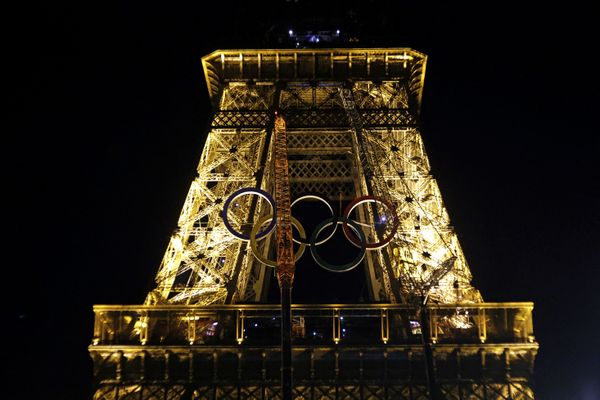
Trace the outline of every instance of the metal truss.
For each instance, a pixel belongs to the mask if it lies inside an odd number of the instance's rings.
[[[248,242],[235,238],[224,225],[224,216],[239,233],[248,235],[257,220],[276,211],[259,196],[239,195],[224,214],[224,202],[239,188],[256,188],[274,194],[274,126],[276,109],[285,119],[291,200],[309,192],[340,203],[372,195],[379,201],[358,206],[350,217],[359,221],[368,242],[376,242],[393,229],[381,219],[383,207],[393,211],[398,224],[387,246],[366,253],[363,263],[371,303],[352,305],[292,305],[293,316],[302,323],[293,325],[294,399],[329,400],[429,399],[427,376],[435,376],[442,397],[459,400],[531,400],[535,397],[529,384],[538,347],[533,334],[532,303],[484,303],[478,290],[471,285],[471,273],[429,165],[418,123],[427,56],[410,49],[294,49],[288,50],[233,50],[213,52],[201,60],[214,111],[200,160],[177,224],[155,278],[156,285],[142,306],[95,306],[94,338],[89,350],[94,363],[95,400],[281,399],[281,348],[268,335],[279,332],[280,321],[265,302],[271,270],[255,260]],[[272,259],[276,242],[274,235],[260,241],[256,250]],[[312,337],[304,332],[305,326],[316,327]]]
[[[128,346],[119,351],[101,346],[94,351],[95,373],[98,384],[93,398],[97,400],[204,399],[281,399],[281,388],[278,376],[280,353],[272,347],[241,347],[221,346],[214,348],[188,347],[144,347]],[[382,399],[426,400],[430,399],[421,364],[423,356],[417,345],[385,347],[325,346],[302,348],[296,347],[293,360],[295,375],[293,393],[295,399],[323,399],[378,400]],[[464,345],[458,350],[455,345],[435,352],[440,391],[445,399],[464,400],[534,400],[534,394],[528,381],[531,373],[529,365],[534,357],[537,344],[524,345],[504,344],[508,348],[496,350],[488,345]]]
[[[408,90],[408,97],[418,108],[421,103],[427,58],[424,54],[409,48],[376,48],[364,49],[356,48],[354,49],[333,49],[227,50],[216,51],[204,57],[202,62],[209,95],[214,100],[219,98],[223,86],[230,82],[291,82],[296,81],[313,82],[344,82],[350,80],[377,81],[404,81]]]
[[[291,110],[286,113],[287,124],[289,128],[346,128],[349,124],[346,113],[342,110],[336,109],[330,109],[326,111],[306,110]],[[212,128],[263,128],[268,125],[271,117],[267,111],[242,110],[244,111],[219,111],[215,113],[212,123]],[[413,115],[406,109],[401,109],[397,110],[360,110],[361,118],[365,127],[398,127],[402,128],[411,127],[416,127],[416,121]]]
[[[424,288],[431,299],[444,303],[481,301],[481,295],[470,285],[471,275],[456,235],[453,231],[436,182],[429,173],[429,164],[420,133],[415,124],[416,112],[411,106],[410,90],[406,81],[394,80],[377,82],[361,80],[354,83],[350,92],[345,82],[327,81],[322,82],[294,81],[279,85],[275,82],[231,82],[222,88],[218,109],[215,113],[198,168],[198,176],[192,184],[178,223],[178,228],[171,239],[156,278],[157,287],[148,297],[147,304],[164,303],[207,304],[237,301],[260,301],[265,295],[265,269],[249,255],[247,244],[233,238],[225,229],[221,216],[223,201],[239,187],[260,187],[270,192],[273,186],[271,149],[272,109],[275,103],[285,113],[289,138],[288,153],[292,197],[314,192],[334,200],[350,200],[358,196],[371,194],[385,199],[395,206],[400,225],[399,231],[388,247],[368,255],[366,262],[372,300],[398,302],[422,293]],[[234,210],[227,215],[243,230],[260,216],[271,212],[268,206],[247,196],[237,203],[239,214]],[[349,112],[341,93],[346,93],[353,105]],[[360,210],[362,217],[374,221],[368,210]],[[268,239],[260,249],[267,254],[270,243]],[[360,130],[360,144],[354,135]]]
[[[93,398],[95,400],[214,400],[270,400],[281,399],[281,388],[267,382],[256,382],[243,385],[176,385],[138,384],[131,385],[123,384],[105,385],[98,389]],[[294,399],[315,400],[430,400],[426,386],[409,383],[391,384],[387,385],[349,382],[345,385],[341,382],[336,384],[316,384],[296,385],[293,389],[293,395]],[[460,400],[534,400],[533,390],[524,382],[517,381],[504,383],[463,383],[441,384],[442,395],[447,399]]]
[[[212,128],[257,128],[266,127],[269,123],[271,118],[268,112],[264,111],[249,111],[219,111],[215,113],[212,123]]]
[[[223,91],[219,109],[223,111],[238,110],[267,110],[272,104],[274,93],[273,82],[265,82],[255,85],[248,85],[242,82],[233,82],[228,85],[227,89]]]
[[[482,301],[479,292],[470,285],[472,276],[456,235],[452,227],[436,181],[430,174],[429,162],[418,130],[413,128],[403,129],[367,129],[364,135],[371,158],[379,161],[381,177],[385,182],[386,195],[394,204],[400,223],[400,230],[386,250],[396,277],[402,281],[402,293],[407,298],[419,294],[420,288],[425,288],[430,299],[443,303],[470,301],[477,302]]]
[[[235,293],[245,293],[250,282],[249,292],[253,292],[253,258],[248,256],[246,243],[234,239],[225,228],[221,215],[224,200],[233,191],[243,186],[261,186],[269,172],[264,169],[270,158],[270,147],[268,130],[264,128],[246,128],[241,124],[233,128],[212,128],[208,135],[197,170],[198,175],[192,183],[180,216],[177,229],[171,238],[166,252],[156,277],[156,288],[147,297],[146,304],[169,303],[200,304],[223,303]],[[273,85],[251,86],[231,85],[223,90],[221,109],[226,111],[239,109],[262,110],[270,106],[274,92]],[[264,204],[253,202],[247,195],[236,203],[239,209],[254,210],[252,214],[233,211],[229,217],[242,229],[247,222],[269,211]]]
[[[348,126],[348,121],[346,115],[343,110],[332,109],[324,112],[315,110],[292,110],[286,113],[286,116],[289,122],[288,124],[289,128],[304,128],[321,127],[326,128],[330,127],[345,128]]]
[[[398,81],[388,81],[378,84],[368,81],[359,81],[354,86],[354,97],[357,108],[364,109],[409,109],[408,94],[404,89],[403,83]]]

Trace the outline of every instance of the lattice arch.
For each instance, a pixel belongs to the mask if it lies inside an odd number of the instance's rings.
[[[340,83],[329,83],[323,82],[316,85],[304,82],[298,82],[296,83],[288,83],[285,89],[281,91],[280,108],[284,110],[291,109],[342,109],[343,107],[339,94]]]
[[[401,109],[408,108],[408,94],[402,81],[385,81],[380,83],[376,83],[369,81],[359,81],[354,84],[354,95],[358,107],[362,109]]]

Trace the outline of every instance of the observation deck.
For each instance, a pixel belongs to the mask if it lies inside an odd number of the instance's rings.
[[[305,49],[217,50],[203,57],[202,62],[209,95],[213,100],[219,96],[221,87],[227,82],[252,82],[258,84],[286,81],[339,82],[356,79],[377,81],[386,80],[406,80],[413,100],[420,106],[423,93],[427,56],[411,48],[395,48],[337,49]]]
[[[198,398],[236,398],[276,399],[280,388],[280,305],[236,305],[204,306],[167,305],[147,306],[95,306],[94,338],[89,350],[94,362],[95,381],[99,384],[95,398],[101,398],[104,389],[108,398],[119,397],[118,390],[162,391],[171,390],[191,391]],[[323,398],[422,399],[427,391],[419,318],[416,308],[393,304],[318,304],[320,305],[293,305],[293,362],[295,398],[317,399]],[[437,379],[444,394],[463,393],[459,398],[497,398],[499,392],[515,393],[506,398],[534,398],[527,382],[532,378],[534,358],[538,348],[532,329],[532,303],[470,303],[429,306],[431,337]],[[479,397],[467,397],[468,392]]]

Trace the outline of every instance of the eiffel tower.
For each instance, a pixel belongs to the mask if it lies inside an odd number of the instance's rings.
[[[201,59],[213,110],[202,155],[178,222],[155,278],[155,286],[142,305],[95,305],[94,337],[89,349],[94,365],[95,400],[138,399],[488,399],[534,399],[531,382],[538,345],[533,334],[532,303],[486,303],[471,282],[471,273],[431,172],[418,125],[427,56],[410,48],[376,48],[368,49],[217,50]],[[285,319],[279,305],[267,303],[278,252],[283,238],[276,220],[282,207],[287,209],[296,266],[307,259],[332,272],[361,269],[368,292],[362,302],[354,304],[290,304],[290,394],[285,390]],[[332,214],[311,232],[304,229],[301,215],[293,216],[300,202]],[[346,240],[347,249],[335,252],[326,242],[336,235]],[[289,201],[281,203],[283,191]]]

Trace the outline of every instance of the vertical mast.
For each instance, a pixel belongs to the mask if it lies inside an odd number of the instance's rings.
[[[287,400],[292,400],[292,369],[291,334],[291,294],[295,268],[292,237],[290,189],[288,165],[287,142],[285,119],[276,112],[275,123],[275,185],[277,252],[277,265],[276,270],[280,288],[281,298],[281,326],[282,366],[281,370],[282,386],[282,399]]]

